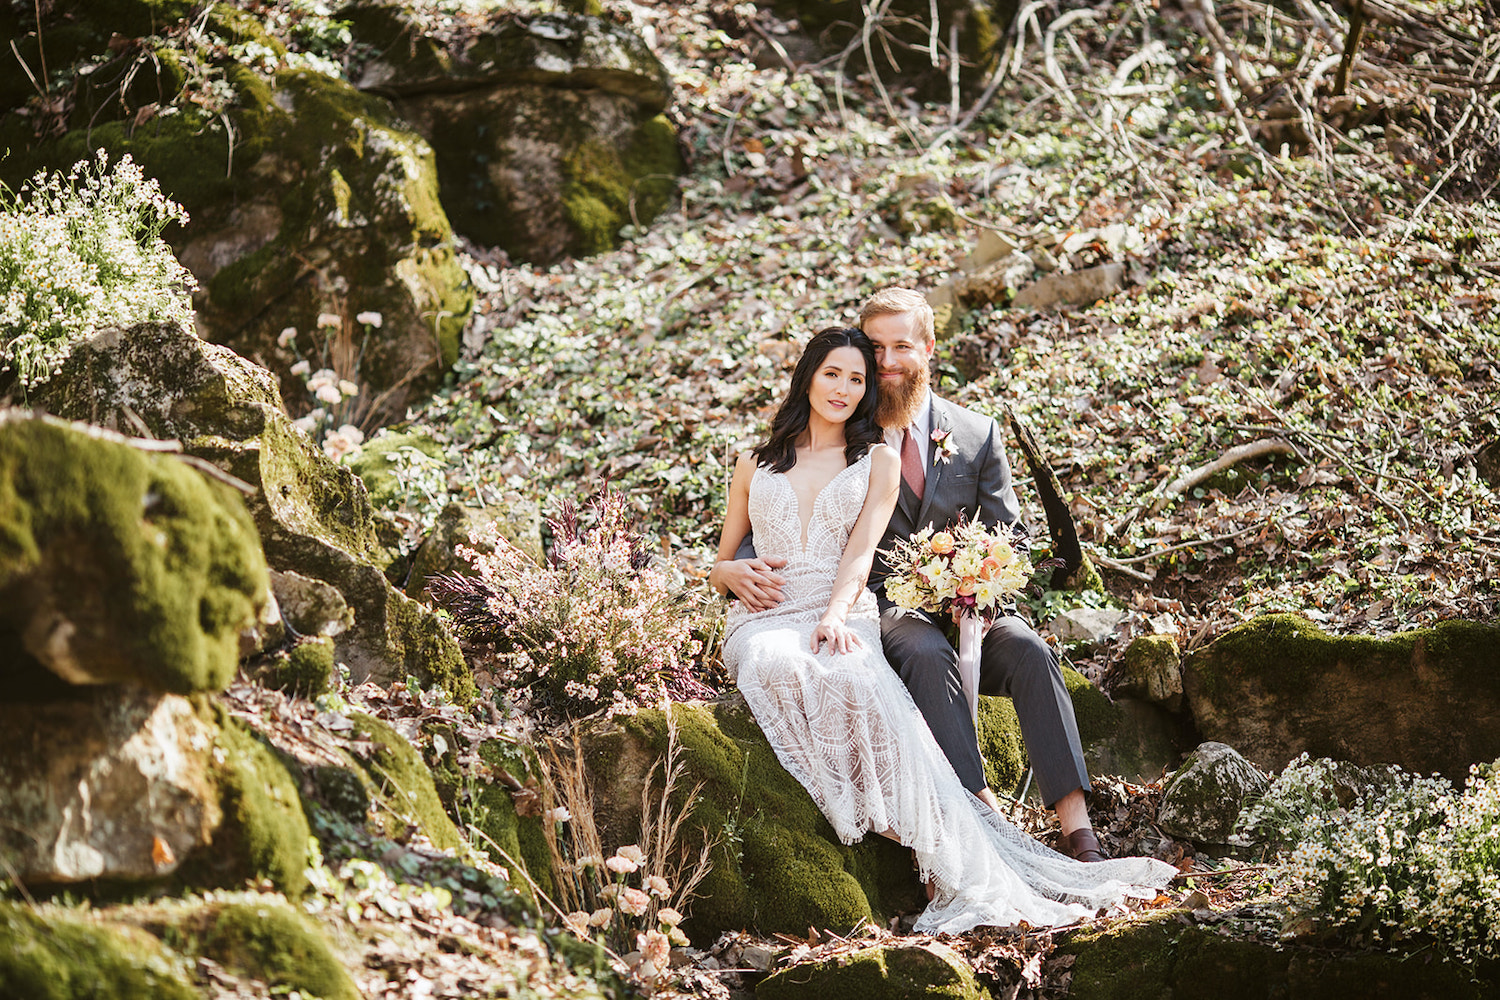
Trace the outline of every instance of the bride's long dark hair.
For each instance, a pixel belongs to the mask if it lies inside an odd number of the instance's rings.
[[[878,376],[875,349],[871,340],[859,329],[847,327],[831,327],[820,331],[809,340],[794,370],[788,393],[772,422],[768,439],[752,451],[758,463],[776,472],[786,472],[796,463],[795,442],[808,426],[811,412],[809,393],[813,379],[831,351],[840,347],[855,347],[865,359],[865,393],[844,425],[846,464],[851,464],[863,456],[872,444],[883,440],[883,434],[875,420]]]

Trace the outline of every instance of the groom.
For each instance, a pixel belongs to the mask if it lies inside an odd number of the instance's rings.
[[[922,294],[903,288],[886,288],[875,294],[861,310],[859,325],[875,344],[879,379],[878,419],[888,443],[902,455],[902,485],[898,502],[878,549],[882,551],[926,525],[949,529],[962,519],[977,518],[990,525],[1018,523],[1019,511],[996,422],[930,393],[930,365],[935,349],[934,315]],[[1070,699],[1054,652],[1020,617],[998,618],[982,640],[979,692],[1012,697],[1043,803],[1056,811],[1064,838],[1063,851],[1082,861],[1104,860],[1087,813],[1085,795],[1090,786]],[[885,557],[878,553],[869,583],[881,607],[882,645],[965,787],[997,810],[1000,805],[986,783],[975,730],[959,676],[956,653],[939,625],[927,616],[899,613],[884,594]],[[754,611],[780,602],[780,560],[763,560],[742,548],[740,558],[715,565],[712,575]]]

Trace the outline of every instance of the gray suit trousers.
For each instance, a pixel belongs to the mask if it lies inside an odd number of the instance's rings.
[[[1013,701],[1039,794],[1048,808],[1074,789],[1091,790],[1073,709],[1055,653],[1020,617],[1008,616],[997,619],[982,641],[979,688],[981,694],[1009,696]],[[881,595],[882,644],[886,656],[902,679],[963,784],[972,793],[985,788],[986,782],[974,726],[958,674],[957,654],[938,625],[923,617],[896,613]]]

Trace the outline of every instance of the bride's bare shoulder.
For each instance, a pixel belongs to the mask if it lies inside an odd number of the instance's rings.
[[[869,448],[868,452],[871,462],[872,473],[877,475],[889,469],[899,469],[900,460],[899,453],[889,445],[882,443],[875,443]]]

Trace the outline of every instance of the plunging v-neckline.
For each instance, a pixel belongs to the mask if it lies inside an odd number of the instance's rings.
[[[805,553],[807,549],[809,532],[812,520],[817,513],[818,505],[829,488],[841,477],[865,460],[862,458],[846,466],[827,481],[817,492],[813,498],[811,508],[804,515],[801,495],[790,481],[786,472],[778,472],[767,470],[772,476],[779,476],[786,486],[791,492],[796,505],[799,524],[801,530],[800,541],[800,551]]]

